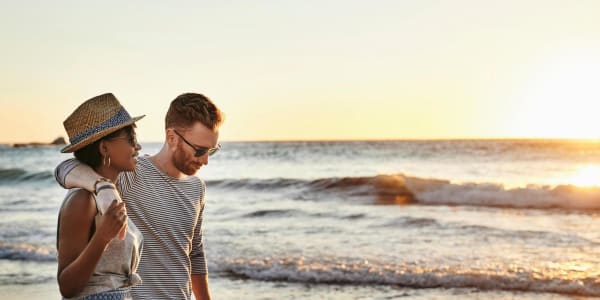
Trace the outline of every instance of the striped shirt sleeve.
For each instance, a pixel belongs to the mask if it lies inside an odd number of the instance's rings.
[[[140,176],[134,171],[122,171],[124,172],[120,172],[117,178],[116,185],[118,190],[121,195],[122,196],[127,193],[131,190],[131,187],[135,184],[135,180]]]
[[[197,275],[203,275],[208,274],[206,257],[205,256],[203,235],[202,228],[203,215],[205,204],[205,196],[206,186],[204,182],[205,181],[201,181],[202,190],[201,197],[202,197],[200,205],[201,205],[196,225],[192,242],[192,250],[190,254],[190,258],[192,267],[192,274]]]
[[[78,160],[74,158],[71,158],[61,162],[55,169],[54,173],[55,179],[63,188],[67,188],[65,183],[66,177],[74,168],[81,164]]]

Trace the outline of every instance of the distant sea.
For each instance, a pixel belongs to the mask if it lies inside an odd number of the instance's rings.
[[[424,140],[419,141],[293,142],[225,142],[222,149],[198,174],[208,185],[204,230],[212,293],[215,299],[573,299],[600,296],[600,188],[593,186],[600,183],[600,143],[593,141],[548,140]],[[58,208],[66,192],[54,182],[52,171],[59,162],[72,156],[59,153],[60,147],[18,148],[0,146],[0,299],[57,299],[55,234]],[[155,154],[162,145],[155,143],[143,144],[142,153]]]

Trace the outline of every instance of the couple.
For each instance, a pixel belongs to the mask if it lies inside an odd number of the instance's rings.
[[[61,152],[74,152],[75,159],[66,160],[56,168],[55,175],[61,186],[70,189],[60,209],[57,231],[58,271],[57,277],[61,294],[66,299],[189,299],[192,292],[197,300],[210,299],[202,233],[202,219],[205,202],[205,184],[194,175],[220,147],[218,143],[218,130],[223,120],[222,113],[211,100],[200,94],[188,93],[180,95],[171,103],[165,119],[165,144],[155,156],[137,156],[141,148],[136,139],[134,123],[145,116],[132,118],[113,95],[109,93],[89,99],[79,106],[63,123],[71,142]]]

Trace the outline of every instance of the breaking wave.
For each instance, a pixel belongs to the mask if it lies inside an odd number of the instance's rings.
[[[8,169],[0,169],[0,184],[11,183],[9,184],[41,181],[54,180],[54,176],[51,171],[33,172],[29,172],[25,170],[17,168],[10,168]]]
[[[261,179],[219,180],[206,182],[212,186],[228,189],[248,189],[257,190],[286,189],[298,195],[302,194],[301,198],[305,199],[313,194],[337,194],[344,197],[358,197],[367,198],[378,204],[403,204],[414,203],[430,205],[458,205],[500,207],[548,209],[553,208],[576,209],[600,209],[600,187],[581,187],[570,185],[546,186],[537,185],[515,188],[507,188],[501,184],[487,183],[454,183],[448,180],[412,177],[400,174],[380,175],[369,177],[354,177],[326,178],[310,180],[279,178],[275,179]]]
[[[586,296],[600,296],[600,280],[593,276],[569,278],[562,273],[555,274],[552,270],[525,270],[521,269],[501,271],[476,269],[466,267],[453,267],[449,266],[432,268],[421,266],[415,263],[395,264],[384,264],[366,261],[350,262],[338,259],[320,259],[314,262],[306,262],[303,257],[279,259],[268,258],[261,260],[239,259],[226,261],[218,267],[218,271],[234,277],[265,281],[280,281],[317,284],[349,284],[372,285],[391,285],[418,288],[475,288],[483,290],[505,290],[555,293]]]

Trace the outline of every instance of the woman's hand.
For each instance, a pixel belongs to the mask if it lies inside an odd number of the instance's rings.
[[[100,218],[98,226],[95,233],[99,239],[107,244],[121,231],[124,229],[127,223],[127,215],[125,206],[125,202],[119,202],[114,199],[106,211]]]

